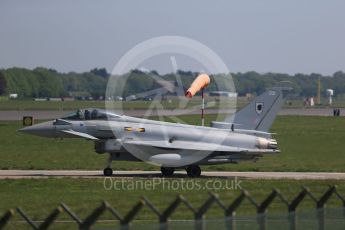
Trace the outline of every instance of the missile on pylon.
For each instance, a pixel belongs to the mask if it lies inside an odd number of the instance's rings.
[[[185,95],[186,97],[191,98],[199,91],[209,85],[210,81],[210,77],[206,74],[200,74],[192,83],[190,87],[186,92]]]

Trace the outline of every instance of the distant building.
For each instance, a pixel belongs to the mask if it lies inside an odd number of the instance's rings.
[[[34,98],[34,101],[47,101],[47,98]]]
[[[254,96],[250,93],[246,93],[245,97],[248,99],[252,98]]]
[[[132,101],[137,99],[135,95],[131,95],[127,97],[126,96],[126,101]]]
[[[118,101],[123,101],[123,97],[119,96],[115,96],[115,100]]]
[[[62,98],[47,98],[47,101],[63,101]]]
[[[237,93],[225,91],[211,91],[210,93],[209,91],[209,96],[213,96],[224,97],[237,97]]]
[[[75,101],[75,98],[73,97],[64,97],[63,96],[62,101]]]
[[[9,98],[12,99],[17,99],[18,98],[18,94],[16,93],[11,93],[10,95],[9,93]]]

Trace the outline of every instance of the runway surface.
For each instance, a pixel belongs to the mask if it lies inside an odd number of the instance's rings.
[[[29,111],[0,111],[0,121],[13,120],[22,120],[23,116],[33,116],[34,118],[39,120],[54,119],[61,117],[66,114],[67,114],[73,111]],[[330,108],[284,108],[279,111],[278,115],[289,115],[312,116],[333,116],[333,110]],[[173,110],[160,110],[158,115],[164,116],[174,116],[185,115],[200,114],[199,109],[195,110],[187,109],[177,109]],[[136,116],[141,117],[145,115],[147,111],[145,110],[128,110],[121,112],[124,114],[130,116]],[[204,114],[225,114],[230,111],[222,109],[221,110],[211,109],[206,109]],[[341,109],[340,114],[341,116],[345,116],[345,109]],[[157,116],[158,114],[157,111],[152,111],[151,116]]]
[[[251,179],[284,179],[307,180],[345,180],[345,173],[310,172],[227,172],[203,171],[201,177],[204,178],[233,178],[235,177]],[[48,178],[104,178],[102,171],[93,171],[71,170],[0,170],[0,179],[15,179]],[[160,171],[115,171],[112,177],[117,178],[131,178],[135,177],[148,178],[154,178],[161,177]],[[188,177],[184,171],[176,171],[173,178],[181,178]]]

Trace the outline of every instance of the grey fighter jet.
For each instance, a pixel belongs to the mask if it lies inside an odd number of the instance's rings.
[[[269,130],[283,101],[283,88],[272,88],[257,97],[250,103],[232,116],[227,118],[222,122],[212,122],[211,127],[198,126],[150,120],[121,115],[98,109],[84,109],[54,120],[22,128],[18,131],[45,137],[58,138],[82,138],[94,141],[95,151],[100,154],[109,153],[109,161],[104,171],[104,176],[110,176],[113,172],[111,165],[111,161],[146,161],[159,165],[163,176],[172,176],[176,168],[185,168],[189,177],[197,177],[201,175],[200,165],[204,165],[228,163],[237,163],[243,160],[250,160],[254,161],[266,154],[274,154],[280,152],[277,148],[277,143]]]

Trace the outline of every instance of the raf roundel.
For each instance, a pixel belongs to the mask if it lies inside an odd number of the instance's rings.
[[[261,114],[263,110],[264,103],[260,102],[257,102],[255,105],[255,109],[257,114]]]

